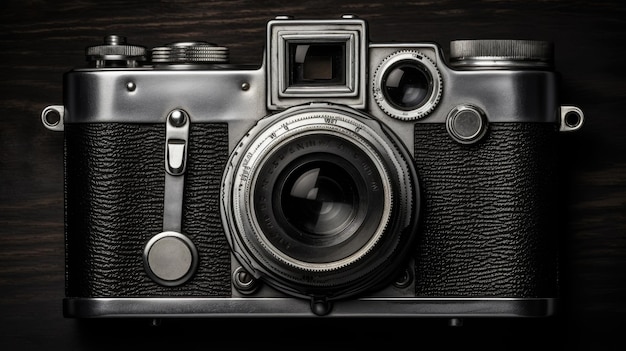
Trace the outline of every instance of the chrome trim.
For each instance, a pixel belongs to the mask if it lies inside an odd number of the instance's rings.
[[[576,131],[580,129],[584,123],[584,115],[583,111],[579,108],[575,106],[560,106],[560,126],[559,131],[564,132]],[[569,120],[569,116],[573,114],[577,119],[573,122]]]
[[[425,54],[417,50],[399,50],[386,57],[374,71],[372,91],[373,98],[380,108],[390,116],[405,121],[412,121],[427,116],[437,105],[440,100],[443,89],[443,83],[442,78],[436,63]],[[385,92],[384,82],[385,78],[391,69],[401,62],[406,62],[422,68],[430,74],[432,89],[429,96],[425,98],[426,102],[413,109],[409,110],[400,109],[387,99]]]
[[[149,318],[172,317],[315,317],[308,299],[281,298],[68,298],[64,299],[64,317],[85,318],[128,317]],[[362,298],[358,299],[333,302],[332,310],[326,317],[444,317],[448,318],[459,317],[547,317],[555,313],[557,299],[551,298]]]
[[[53,105],[45,107],[41,114],[41,119],[44,126],[48,129],[54,131],[64,131],[64,123],[65,107],[62,105]],[[48,115],[51,113],[58,115],[58,120],[53,121],[49,120]]]
[[[266,50],[267,56],[267,110],[277,110],[323,98],[330,101],[347,105],[354,108],[362,109],[366,107],[366,89],[368,37],[366,21],[356,18],[345,18],[334,20],[296,20],[285,17],[280,17],[267,23],[267,31]],[[346,46],[346,84],[342,86],[311,87],[305,88],[288,86],[284,72],[288,68],[286,51],[288,43],[303,42],[330,43],[344,42]]]

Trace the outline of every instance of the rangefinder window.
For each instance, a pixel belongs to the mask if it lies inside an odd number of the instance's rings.
[[[309,43],[289,44],[289,58],[288,73],[290,78],[289,83],[290,86],[312,86],[335,85],[346,85],[346,80],[345,68],[346,62],[346,50],[345,43],[325,43],[319,44]]]

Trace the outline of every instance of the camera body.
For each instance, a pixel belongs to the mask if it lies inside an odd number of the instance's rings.
[[[349,14],[337,19],[295,19],[281,16],[267,23],[267,47],[260,67],[229,64],[227,48],[204,42],[175,43],[149,50],[109,35],[104,44],[86,48],[90,67],[74,69],[64,75],[64,105],[44,108],[41,119],[47,128],[65,133],[65,205],[66,293],[63,312],[67,317],[269,316],[437,316],[454,317],[489,316],[547,316],[553,314],[558,292],[558,230],[554,212],[558,131],[576,131],[583,123],[583,112],[575,106],[560,106],[550,43],[538,41],[506,40],[465,40],[452,42],[449,63],[436,43],[369,43],[366,21]]]

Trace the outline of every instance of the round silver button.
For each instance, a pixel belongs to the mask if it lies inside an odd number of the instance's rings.
[[[197,251],[193,244],[187,237],[182,234],[174,232],[163,232],[153,237],[146,245],[144,251],[144,262],[146,271],[153,280],[162,285],[169,286],[174,286],[182,284],[190,278],[195,271],[197,264]]]
[[[484,113],[477,107],[469,105],[459,105],[452,110],[448,115],[446,123],[447,130],[451,137],[456,141],[463,144],[469,144],[477,142],[486,134],[488,123]]]

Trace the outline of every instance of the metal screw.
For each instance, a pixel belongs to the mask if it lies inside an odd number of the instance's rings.
[[[169,121],[172,125],[176,127],[180,127],[184,125],[186,122],[186,114],[184,111],[180,110],[175,110],[170,113],[169,117]]]
[[[396,280],[393,284],[395,287],[400,288],[408,288],[413,280],[413,276],[412,272],[409,268],[405,268],[402,272],[396,279]]]
[[[250,89],[250,84],[246,82],[245,82],[241,84],[241,89],[244,91],[246,91]]]
[[[136,90],[136,84],[133,82],[127,82],[126,85],[127,90],[130,92],[132,92]]]
[[[244,269],[242,267],[238,267],[233,274],[233,283],[236,289],[243,294],[251,294],[255,292],[258,287],[258,283],[254,277]]]

